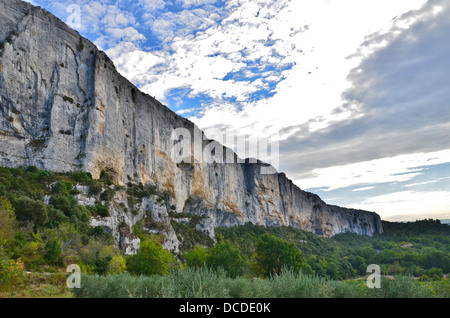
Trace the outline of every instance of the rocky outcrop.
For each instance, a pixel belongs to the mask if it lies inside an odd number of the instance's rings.
[[[112,175],[117,183],[124,184],[130,182],[156,185],[159,190],[168,193],[176,212],[184,212],[203,216],[202,229],[214,237],[214,227],[239,225],[248,222],[268,226],[293,226],[329,237],[339,233],[350,232],[367,235],[382,232],[380,217],[375,213],[329,206],[316,195],[302,191],[282,173],[264,174],[259,170],[265,163],[242,162],[234,155],[235,163],[208,163],[198,160],[198,146],[201,153],[210,142],[206,139],[198,145],[193,140],[190,152],[186,157],[192,162],[178,162],[173,159],[172,153],[176,140],[172,139],[173,130],[184,127],[191,135],[202,134],[192,122],[177,115],[152,97],[139,91],[133,84],[119,74],[111,60],[93,44],[47,11],[18,0],[1,0],[0,5],[0,138],[0,165],[13,167],[33,165],[41,169],[56,171],[90,171],[94,178],[98,178],[102,169]],[[123,217],[118,213],[111,213],[117,219]]]

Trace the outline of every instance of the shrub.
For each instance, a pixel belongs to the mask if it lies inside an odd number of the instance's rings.
[[[419,284],[415,281],[414,277],[404,276],[395,276],[394,279],[384,278],[381,279],[381,288],[377,289],[372,289],[370,293],[371,294],[376,297],[391,298],[423,298],[431,296],[431,291]]]
[[[442,270],[442,269],[434,267],[427,271],[427,275],[429,276],[431,280],[435,281],[443,279],[444,277]]]
[[[315,277],[310,275],[305,275],[301,273],[284,268],[283,268],[280,274],[274,274],[269,281],[270,283],[271,294],[273,297],[288,298],[320,298],[331,297],[332,293],[332,289],[329,286],[324,278]]]
[[[63,100],[72,104],[74,103],[74,99],[70,97],[67,96],[63,96]]]
[[[83,171],[80,171],[76,172],[72,172],[68,174],[74,179],[74,180],[84,184],[88,184],[92,180],[92,176],[91,173],[87,173]]]
[[[214,271],[206,267],[203,267],[198,269],[177,269],[170,275],[173,281],[174,289],[172,297],[191,298],[217,298],[230,297],[227,288],[225,287],[226,275],[223,270],[216,270]]]
[[[115,194],[115,191],[112,189],[110,189],[108,188],[101,193],[100,198],[101,200],[109,202],[112,200]]]
[[[108,185],[112,185],[113,183],[113,176],[109,173],[104,170],[101,170],[100,177],[99,179],[104,182],[104,183]]]
[[[23,277],[24,263],[19,259],[16,260],[3,257],[0,260],[0,291],[5,291],[10,293],[10,296],[14,290],[19,287],[19,283]],[[0,246],[0,256],[2,256],[2,250]]]
[[[59,133],[62,134],[68,135],[72,135],[72,132],[69,130],[67,130],[63,131],[65,130],[60,130]]]
[[[97,202],[95,206],[88,206],[86,207],[93,216],[107,217],[110,215],[108,207],[102,204]]]
[[[54,193],[60,194],[64,194],[69,195],[69,194],[73,187],[73,183],[69,181],[60,180],[53,186],[52,191]]]
[[[102,191],[103,189],[101,185],[97,182],[93,180],[91,180],[91,182],[89,184],[89,194],[94,195],[99,195]]]

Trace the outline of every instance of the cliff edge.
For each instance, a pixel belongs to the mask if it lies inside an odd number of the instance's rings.
[[[111,60],[92,43],[47,11],[20,0],[0,0],[0,165],[11,167],[32,165],[42,169],[60,172],[82,170],[90,172],[97,179],[102,170],[112,175],[118,184],[133,182],[153,185],[169,195],[168,204],[177,213],[183,212],[203,216],[200,229],[214,238],[214,227],[242,225],[248,222],[266,226],[292,226],[329,237],[346,231],[367,236],[382,232],[380,216],[375,213],[327,205],[316,195],[303,191],[282,173],[262,174],[260,168],[265,163],[242,161],[234,155],[238,162],[221,164],[200,162],[180,163],[173,160],[171,154],[174,144],[172,133],[176,128],[184,128],[194,136],[200,131],[192,122],[177,115],[154,98],[142,92],[119,74]],[[92,220],[97,225],[112,226],[125,219],[130,228],[140,217],[126,217],[126,211],[118,210],[103,220]],[[153,201],[149,198],[143,202],[154,214]],[[206,138],[200,146],[209,144]]]

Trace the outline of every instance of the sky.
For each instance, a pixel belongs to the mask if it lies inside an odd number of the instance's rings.
[[[158,99],[179,115],[186,117],[215,138],[214,130],[247,137],[249,141],[264,137],[278,141],[279,147],[278,171],[285,173],[299,188],[318,194],[326,203],[377,212],[384,221],[412,221],[425,218],[450,219],[450,18],[450,1],[444,0],[194,0],[65,0],[31,0],[33,4],[43,7],[69,24],[110,56],[119,72],[142,90]],[[241,157],[246,157],[231,140],[222,140],[226,145],[236,150]]]

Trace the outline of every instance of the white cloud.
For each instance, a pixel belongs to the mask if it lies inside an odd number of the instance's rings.
[[[165,6],[165,1],[163,0],[139,0],[138,3],[145,9],[143,10],[149,11],[151,12],[156,10],[163,9]]]
[[[154,17],[149,17],[147,23],[150,27],[155,35],[157,35],[160,40],[170,46],[173,42],[183,38],[187,40],[194,40],[193,34],[196,32],[203,31],[211,27],[213,27],[220,17],[217,13],[217,9],[213,6],[210,10],[200,9],[185,10],[178,12],[166,12]]]
[[[410,188],[408,187],[414,187],[426,185],[436,183],[443,180],[450,179],[450,177],[446,177],[444,178],[438,178],[434,180],[431,180],[422,182],[418,182],[404,185],[404,187]]]
[[[450,217],[450,192],[448,191],[421,192],[411,191],[402,191],[373,197],[360,203],[349,205],[350,208],[360,209],[378,212],[383,220],[397,221],[413,220],[428,218],[446,218]]]
[[[371,186],[368,187],[364,187],[351,190],[354,191],[365,191],[370,190],[375,188]]]
[[[238,60],[244,60],[242,53],[249,53],[244,59],[252,61],[259,59],[264,63],[273,65],[277,68],[288,63],[297,63],[292,68],[277,75],[271,75],[270,80],[279,81],[284,78],[275,88],[273,97],[251,103],[242,103],[240,108],[233,114],[229,108],[207,108],[200,118],[190,118],[203,128],[221,124],[226,117],[236,130],[263,122],[267,126],[286,127],[306,123],[313,119],[321,119],[310,125],[310,131],[323,129],[333,122],[347,119],[352,113],[331,114],[334,109],[343,103],[341,93],[351,85],[346,78],[350,70],[358,64],[358,59],[346,59],[363,40],[367,34],[391,25],[392,17],[411,8],[419,6],[425,1],[404,2],[398,1],[394,4],[390,1],[375,2],[347,1],[344,5],[340,2],[316,1],[312,2],[292,1],[276,1],[277,8],[262,5],[257,1],[236,2],[236,11],[222,22],[223,27],[219,30],[211,29],[206,33],[214,33],[207,39],[216,45],[208,45],[220,52],[239,52]],[[275,43],[270,47],[264,45],[264,41],[269,39]],[[255,136],[268,132],[264,127],[264,131],[254,131]],[[298,32],[302,27],[304,32]],[[228,87],[224,85],[223,92]],[[251,112],[251,116],[244,115]],[[217,37],[216,41],[210,40]]]
[[[128,28],[109,28],[105,29],[105,32],[111,36],[113,40],[124,40],[134,42],[136,41],[145,39],[145,36],[138,32],[135,28],[131,27],[126,27]]]
[[[199,6],[209,4],[213,4],[217,2],[217,0],[179,0],[182,2],[182,6],[185,8],[188,8],[194,6]]]
[[[122,74],[128,79],[135,83],[144,82],[150,82],[155,80],[156,76],[151,70],[157,65],[165,62],[164,57],[155,54],[151,52],[147,52],[140,49],[130,42],[122,42],[117,46],[106,51],[106,52],[114,61],[116,67],[120,69]]]
[[[408,181],[422,173],[423,166],[433,165],[450,162],[450,149],[429,153],[423,153],[407,154],[344,165],[318,169],[314,169],[309,178],[303,178],[296,180],[297,184],[301,184],[303,188],[315,188],[327,186],[327,191],[363,184],[370,184],[370,185],[382,183]]]

